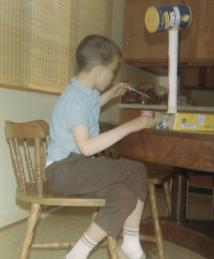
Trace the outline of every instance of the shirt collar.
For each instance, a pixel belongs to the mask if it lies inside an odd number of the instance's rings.
[[[77,88],[84,93],[88,95],[90,95],[94,93],[94,91],[98,91],[96,89],[92,89],[84,85],[81,81],[76,78],[72,78],[71,81],[72,84],[73,82],[72,87],[73,87]]]

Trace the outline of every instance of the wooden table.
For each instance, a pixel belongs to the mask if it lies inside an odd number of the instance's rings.
[[[129,135],[120,142],[119,145],[120,154],[127,158],[157,163],[165,165],[176,166],[176,171],[173,183],[172,198],[172,211],[170,219],[161,219],[162,230],[164,239],[185,247],[189,248],[203,255],[208,258],[214,258],[214,221],[195,221],[186,219],[187,180],[187,170],[190,169],[214,173],[214,135],[208,134],[185,133],[166,130],[147,129]],[[153,228],[153,224],[152,221],[146,221],[142,226],[145,232],[150,233]]]

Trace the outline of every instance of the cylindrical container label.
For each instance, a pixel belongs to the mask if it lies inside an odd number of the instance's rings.
[[[168,30],[174,28],[181,29],[185,28],[190,24],[191,20],[191,11],[188,5],[176,5],[174,6],[167,6],[155,7],[153,6],[148,8],[145,15],[145,21],[146,27],[149,32],[153,33],[157,31],[163,31]]]

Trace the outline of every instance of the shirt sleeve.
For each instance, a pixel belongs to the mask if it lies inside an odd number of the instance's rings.
[[[68,128],[79,125],[84,125],[88,126],[89,124],[89,114],[90,108],[88,104],[88,102],[83,102],[85,101],[77,97],[75,97],[71,99],[73,100],[66,103],[65,102],[64,113],[64,114],[66,122]]]

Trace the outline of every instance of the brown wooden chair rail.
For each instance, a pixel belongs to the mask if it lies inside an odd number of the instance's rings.
[[[30,213],[28,219],[27,228],[19,259],[26,259],[29,257],[31,248],[70,248],[76,243],[72,241],[68,242],[56,242],[56,241],[49,243],[33,243],[33,238],[36,232],[36,227],[41,216],[42,209],[46,206],[62,206],[60,207],[68,206],[72,207],[76,206],[81,207],[92,207],[99,208],[105,206],[105,199],[80,198],[76,197],[65,197],[54,195],[51,192],[48,187],[47,179],[45,175],[45,163],[47,152],[47,147],[49,127],[45,121],[41,120],[29,121],[31,122],[16,123],[7,121],[5,124],[6,137],[8,142],[17,185],[16,199],[25,202],[30,203],[31,205]],[[113,237],[109,236],[107,238],[107,244],[110,255],[110,258],[118,259],[117,250],[117,245],[116,241]],[[102,243],[106,245],[106,242]]]

